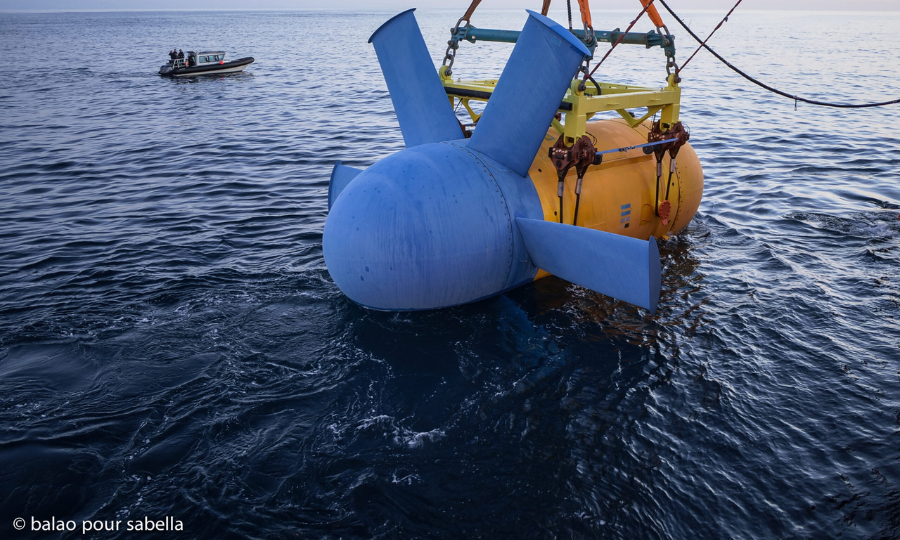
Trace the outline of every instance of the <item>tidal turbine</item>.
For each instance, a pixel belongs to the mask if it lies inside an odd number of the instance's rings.
[[[362,170],[337,164],[333,170],[328,193],[329,212],[323,234],[324,259],[333,281],[351,300],[367,308],[390,311],[427,310],[472,303],[526,284],[548,273],[603,294],[654,312],[660,295],[660,261],[655,237],[637,238],[573,224],[563,223],[564,172],[560,174],[559,220],[547,218],[552,211],[539,189],[536,154],[548,142],[548,129],[581,64],[591,53],[575,35],[545,16],[531,11],[471,137],[467,139],[433,63],[413,13],[410,9],[386,21],[371,37],[393,104],[406,148]],[[616,200],[616,212],[632,205]],[[685,208],[691,217],[697,209]]]

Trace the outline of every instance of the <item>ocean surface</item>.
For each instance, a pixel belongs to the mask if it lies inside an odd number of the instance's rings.
[[[751,85],[702,52],[684,70],[682,115],[705,169],[706,189],[700,211],[684,234],[659,242],[663,266],[662,300],[655,316],[552,277],[472,305],[432,312],[394,314],[369,311],[350,302],[332,282],[322,257],[328,176],[336,159],[363,168],[404,147],[368,35],[393,13],[265,12],[0,13],[0,47],[9,62],[0,81],[0,538],[132,538],[125,522],[171,517],[184,531],[142,535],[161,538],[898,538],[900,529],[900,106],[846,111],[795,104]],[[709,43],[738,67],[781,89],[826,101],[857,103],[898,98],[900,13],[751,12],[739,9]],[[257,60],[242,74],[172,81],[155,74],[171,48],[218,48]],[[661,86],[665,75],[662,51],[620,45],[599,71],[600,79]],[[453,68],[459,77],[499,76],[512,45],[464,43]],[[439,64],[458,12],[421,10],[416,12],[435,62]],[[525,12],[476,11],[475,26],[519,29]],[[725,13],[685,12],[685,20],[704,37]],[[636,12],[596,12],[597,29],[625,28]],[[695,47],[688,36],[664,13],[683,61]],[[81,535],[83,520],[121,521],[121,530]],[[72,521],[75,532],[32,532],[35,521]]]

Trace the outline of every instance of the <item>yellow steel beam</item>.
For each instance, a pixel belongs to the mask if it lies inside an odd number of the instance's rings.
[[[574,80],[562,101],[559,110],[565,117],[564,125],[554,119],[552,123],[553,127],[565,135],[567,143],[572,143],[586,132],[586,123],[595,113],[615,110],[631,127],[635,127],[659,112],[662,124],[673,124],[679,120],[681,89],[672,75],[667,79],[668,85],[662,88],[651,88],[600,82],[600,95],[595,86],[589,83],[583,92],[580,88],[581,80]],[[487,101],[498,83],[496,79],[473,81],[454,80],[446,74],[446,65],[439,70],[441,81],[451,100],[458,99],[465,107],[476,123],[480,115],[476,115],[469,105],[470,100]],[[647,112],[640,117],[633,117],[626,109],[647,108]]]

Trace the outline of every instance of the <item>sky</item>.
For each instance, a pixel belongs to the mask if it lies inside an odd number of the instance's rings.
[[[343,0],[339,2],[332,0],[0,0],[0,10],[132,10],[207,9],[291,9],[397,11],[411,7],[424,8],[446,8],[464,11],[470,0]],[[900,11],[900,0],[743,0],[739,10],[769,10],[773,9],[847,11]],[[705,9],[727,12],[736,0],[666,0],[674,10]],[[479,9],[501,8],[540,9],[541,0],[484,0]],[[641,8],[638,0],[593,0],[591,4],[592,10]],[[556,0],[550,5],[554,8],[562,8],[566,3],[562,0]]]

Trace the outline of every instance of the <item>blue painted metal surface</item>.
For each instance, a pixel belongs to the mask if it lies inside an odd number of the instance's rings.
[[[406,146],[410,148],[418,145],[456,139],[463,139],[464,135],[445,93],[413,13],[414,9],[410,9],[390,19],[371,35],[369,40],[374,46],[392,101]]]
[[[479,300],[534,280],[537,269],[527,256],[524,241],[515,224],[516,215],[542,220],[540,201],[532,183],[502,166],[466,148],[466,140],[418,146],[387,157],[364,171],[345,189],[332,208],[325,225],[323,247],[327,267],[334,281],[349,298],[366,307],[385,310],[415,310],[447,307]]]
[[[341,161],[337,161],[333,169],[329,183],[328,200],[328,209],[330,210],[338,196],[349,183],[358,175],[362,172],[362,170],[343,165]]]
[[[508,167],[521,176],[525,177],[530,166],[565,93],[571,83],[582,58],[590,52],[578,39],[560,25],[537,13],[528,10],[529,17],[470,141],[469,147],[482,153]]]
[[[517,222],[532,260],[537,266],[556,276],[614,298],[648,309],[651,313],[655,312],[659,298],[661,277],[661,269],[657,245],[653,237],[646,241],[586,228],[546,221],[518,218]]]

